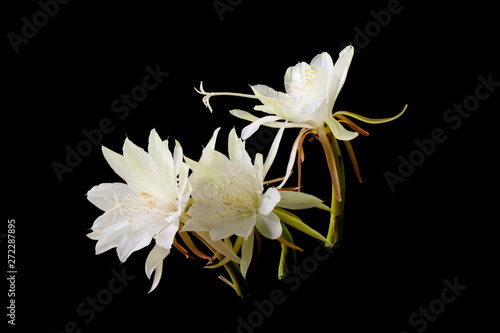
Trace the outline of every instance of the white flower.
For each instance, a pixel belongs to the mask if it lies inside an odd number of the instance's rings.
[[[212,241],[224,239],[233,235],[243,237],[241,260],[241,272],[245,276],[252,257],[255,229],[266,238],[275,239],[281,237],[282,229],[280,219],[273,211],[276,206],[289,207],[298,205],[300,209],[313,207],[321,203],[319,199],[302,193],[290,192],[283,198],[275,188],[264,189],[264,179],[274,159],[284,128],[282,127],[275,138],[265,162],[261,154],[256,154],[255,160],[253,164],[245,148],[244,142],[238,138],[234,129],[229,133],[228,148],[229,158],[214,149],[219,128],[215,131],[213,136],[203,151],[201,159],[197,162],[185,158],[193,172],[189,179],[191,185],[193,189],[192,194],[194,201],[187,213],[191,218],[184,226],[182,231],[203,231],[208,232]]]
[[[251,86],[254,95],[224,92],[216,93],[206,93],[201,84],[199,93],[204,95],[203,102],[212,111],[209,101],[210,97],[224,95],[235,96],[258,99],[262,104],[254,107],[255,110],[269,114],[260,118],[246,111],[236,109],[230,111],[234,116],[253,122],[242,129],[242,139],[246,139],[256,132],[261,125],[272,127],[293,127],[302,128],[293,146],[285,178],[278,188],[284,185],[290,174],[293,166],[296,152],[301,150],[301,143],[308,134],[316,134],[324,148],[331,176],[333,186],[337,200],[341,201],[339,182],[335,163],[327,135],[330,131],[336,139],[345,141],[356,169],[357,168],[349,141],[357,137],[359,132],[367,136],[367,132],[361,129],[345,116],[349,116],[367,123],[377,124],[391,121],[402,115],[406,108],[399,114],[391,118],[372,119],[347,111],[338,111],[333,114],[333,107],[346,78],[348,70],[354,54],[353,46],[348,46],[339,53],[339,57],[335,65],[329,54],[324,52],[314,57],[309,65],[303,61],[288,69],[284,75],[285,92],[280,92],[262,84]],[[341,121],[356,131],[350,131],[342,126]]]
[[[189,166],[182,161],[182,149],[177,141],[172,155],[168,147],[168,140],[162,141],[154,129],[150,133],[149,140],[148,153],[134,144],[126,138],[123,148],[123,156],[104,147],[102,148],[104,156],[111,167],[127,184],[121,183],[106,183],[93,187],[88,193],[88,200],[105,212],[97,218],[92,227],[93,232],[87,235],[92,239],[97,240],[96,249],[96,255],[116,247],[119,259],[123,262],[134,252],[148,245],[154,237],[156,243],[146,260],[146,274],[150,279],[152,272],[156,271],[151,291],[156,287],[161,276],[163,259],[168,255],[179,227],[179,218],[184,211],[190,196],[191,189],[188,180]]]
[[[337,97],[345,81],[354,52],[353,46],[349,46],[340,52],[339,57],[335,66],[329,54],[324,52],[313,58],[310,64],[301,62],[286,71],[284,79],[286,93],[279,92],[263,84],[251,86],[255,96],[239,94],[232,94],[247,97],[259,99],[264,105],[258,105],[253,109],[270,114],[259,119],[245,111],[232,109],[231,113],[236,116],[254,122],[242,131],[242,138],[246,139],[254,133],[260,125],[277,127],[282,125],[282,120],[288,120],[286,127],[317,128],[327,123],[338,140],[350,140],[356,137],[359,133],[349,131],[340,125],[332,116],[333,107]],[[200,93],[206,94],[205,103],[209,107],[208,100],[211,96],[222,95],[232,95],[228,93],[205,93],[201,87]]]

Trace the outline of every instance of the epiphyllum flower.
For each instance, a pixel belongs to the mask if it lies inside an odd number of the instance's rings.
[[[299,209],[315,207],[321,205],[321,200],[305,193],[286,191],[286,195],[282,196],[276,188],[269,188],[264,192],[264,179],[275,157],[284,128],[280,129],[272,145],[269,154],[264,162],[261,154],[256,154],[254,165],[245,149],[245,143],[238,138],[234,129],[229,133],[228,148],[229,158],[214,149],[219,128],[215,131],[213,136],[203,151],[201,159],[197,162],[185,158],[193,172],[189,180],[193,189],[192,194],[194,201],[187,213],[191,218],[185,224],[182,231],[203,231],[208,232],[212,241],[225,239],[233,235],[240,236],[239,240],[241,248],[241,273],[245,276],[252,257],[255,231],[272,240],[280,238],[282,231],[280,217],[273,211],[277,207],[291,208],[295,206]],[[321,235],[317,237],[323,239]]]
[[[188,165],[182,162],[182,149],[177,141],[172,155],[168,147],[168,141],[162,141],[154,129],[150,133],[149,140],[148,153],[134,144],[126,138],[123,148],[123,156],[104,147],[102,148],[105,158],[114,171],[128,183],[106,183],[95,186],[88,192],[88,200],[105,212],[93,223],[92,230],[88,237],[98,241],[96,245],[96,255],[116,247],[119,259],[122,263],[135,251],[147,246],[154,237],[155,245],[147,257],[145,269],[148,277],[156,270],[151,291],[156,288],[161,277],[163,260],[169,253],[179,226],[179,218],[184,211],[188,202],[191,191],[188,181]]]
[[[368,123],[381,123],[390,121],[399,117],[404,111],[392,118],[372,119],[345,111],[339,111],[332,114],[335,101],[345,81],[354,52],[353,46],[348,46],[339,53],[339,58],[335,64],[328,53],[324,52],[313,58],[310,64],[301,62],[287,70],[284,77],[286,93],[279,92],[265,85],[259,85],[251,86],[254,95],[231,93],[206,93],[201,84],[199,93],[205,95],[203,99],[206,106],[212,111],[209,101],[211,96],[228,95],[259,99],[263,105],[256,105],[253,109],[270,114],[261,118],[256,117],[248,112],[240,110],[230,110],[234,116],[253,122],[242,130],[242,139],[248,138],[262,125],[273,127],[283,127],[283,120],[287,121],[284,127],[297,127],[303,129],[295,141],[287,171],[287,175],[279,187],[283,186],[291,172],[297,150],[301,154],[301,145],[308,134],[315,134],[323,145],[332,179],[332,183],[337,200],[341,201],[339,182],[332,150],[326,134],[331,131],[336,139],[345,141],[351,158],[359,176],[352,149],[348,141],[353,139],[360,133],[365,135],[369,134],[357,126],[345,116],[349,116]],[[339,123],[344,122],[356,132],[349,131]]]

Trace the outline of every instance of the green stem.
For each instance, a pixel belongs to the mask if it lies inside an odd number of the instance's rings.
[[[249,288],[246,280],[243,276],[240,269],[239,265],[234,262],[235,261],[230,261],[230,262],[224,265],[231,278],[238,296],[243,297],[248,295],[248,290]]]
[[[341,191],[341,195],[342,201],[337,201],[334,191],[332,187],[332,202],[331,206],[332,212],[331,214],[330,225],[328,233],[327,238],[330,242],[332,247],[337,241],[342,239],[343,216],[345,200],[345,177],[343,159],[337,141],[331,132],[327,134],[330,142],[335,162]]]
[[[278,272],[278,277],[280,280],[286,277],[290,273],[293,266],[296,265],[296,254],[295,250],[290,248],[283,244],[281,244],[282,250]],[[287,241],[294,244],[293,239],[289,231],[283,222],[281,222],[282,228],[282,237]]]

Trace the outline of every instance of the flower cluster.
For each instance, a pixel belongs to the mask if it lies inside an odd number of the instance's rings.
[[[146,259],[145,270],[149,279],[154,275],[151,291],[156,288],[161,278],[163,262],[173,246],[187,257],[197,257],[207,260],[210,268],[225,267],[232,281],[220,275],[221,279],[233,287],[241,297],[247,293],[246,277],[254,252],[255,239],[259,245],[262,237],[281,242],[282,253],[278,276],[282,278],[289,270],[289,251],[303,250],[295,245],[287,227],[291,227],[324,242],[326,246],[331,246],[340,239],[343,211],[343,167],[337,140],[344,141],[359,179],[359,170],[349,141],[359,134],[369,135],[348,117],[369,123],[380,123],[390,121],[400,116],[404,111],[392,118],[371,119],[346,111],[333,112],[334,103],[344,82],[354,53],[351,45],[340,52],[340,56],[335,65],[328,53],[320,53],[309,64],[302,62],[287,70],[285,76],[285,92],[279,92],[264,85],[251,86],[254,95],[234,93],[207,93],[201,84],[198,92],[204,95],[203,102],[213,111],[208,99],[213,96],[230,95],[257,99],[262,103],[253,109],[268,114],[259,118],[244,110],[231,110],[235,116],[252,122],[242,130],[241,139],[233,128],[229,134],[227,145],[228,157],[215,149],[220,128],[216,129],[203,150],[201,157],[197,162],[184,155],[180,143],[176,141],[172,153],[168,140],[162,141],[154,128],[150,134],[147,152],[126,138],[122,155],[102,147],[104,157],[111,167],[126,183],[107,183],[94,186],[88,193],[88,200],[105,212],[95,220],[88,237],[97,241],[96,250],[97,255],[115,247],[120,261],[124,262],[134,252],[154,243]],[[302,144],[308,135],[318,139],[324,149],[332,181],[332,205],[328,206],[315,196],[301,192],[300,164],[304,157]],[[301,128],[293,145],[287,167],[282,178],[271,180],[265,179],[275,159],[285,128]],[[280,128],[265,158],[259,152],[252,161],[245,148],[245,142],[261,125]],[[318,208],[330,212],[330,229],[325,237],[288,210],[300,210]],[[284,188],[298,157],[299,182],[296,187]],[[346,124],[353,132],[341,125]]]

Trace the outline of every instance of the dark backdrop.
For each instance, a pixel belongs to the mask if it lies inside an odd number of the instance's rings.
[[[496,192],[496,117],[500,80],[494,6],[473,2],[454,2],[447,5],[418,1],[321,2],[253,1],[144,2],[62,2],[24,1],[3,11],[5,61],[3,117],[5,216],[1,234],[6,236],[8,219],[16,220],[16,329],[30,326],[41,332],[129,332],[139,326],[141,331],[240,332],[302,331],[305,327],[332,332],[453,332],[466,328],[482,331],[495,311],[493,260]],[[239,132],[247,123],[229,115],[229,108],[251,109],[255,101],[226,97],[212,98],[215,113],[210,114],[193,88],[203,81],[207,91],[250,92],[249,84],[263,83],[282,91],[285,69],[327,50],[335,61],[342,47],[351,43],[357,50],[334,110],[348,110],[372,117],[389,117],[409,105],[405,116],[389,124],[363,126],[371,135],[353,140],[364,183],[359,185],[349,160],[345,163],[347,187],[344,236],[340,246],[329,256],[321,251],[323,262],[312,258],[318,243],[295,232],[298,244],[307,250],[298,257],[306,272],[287,283],[278,280],[279,243],[265,240],[247,275],[252,295],[242,300],[216,277],[225,271],[204,269],[202,260],[187,260],[176,250],[166,259],[163,278],[157,290],[147,295],[151,283],[143,273],[147,249],[135,253],[121,265],[114,249],[95,257],[94,242],[85,236],[100,211],[87,201],[86,192],[95,184],[120,181],[100,154],[101,143],[120,153],[125,136],[145,148],[150,130],[155,127],[161,137],[180,140],[186,154],[196,159],[216,127],[222,126],[218,148],[224,152],[226,136],[234,126]],[[330,201],[329,177],[318,141],[305,144],[303,190]],[[162,72],[161,82],[138,103],[127,106],[121,99],[142,83],[148,68]],[[279,175],[285,168],[289,149],[298,130],[287,130],[272,173]],[[318,229],[326,233],[328,214],[317,212],[300,215]],[[257,133],[250,149],[267,154],[270,139],[269,131]],[[79,148],[88,156],[71,159],[72,166],[57,177],[53,163],[67,164],[68,151]],[[2,308],[9,306],[8,284],[4,284]],[[386,172],[402,177],[390,187]],[[429,151],[420,153],[416,142],[426,142]],[[94,133],[94,143],[86,144],[86,133]],[[441,142],[429,144],[436,129]],[[417,166],[399,166],[412,157]],[[6,251],[7,239],[2,235],[2,248]]]

